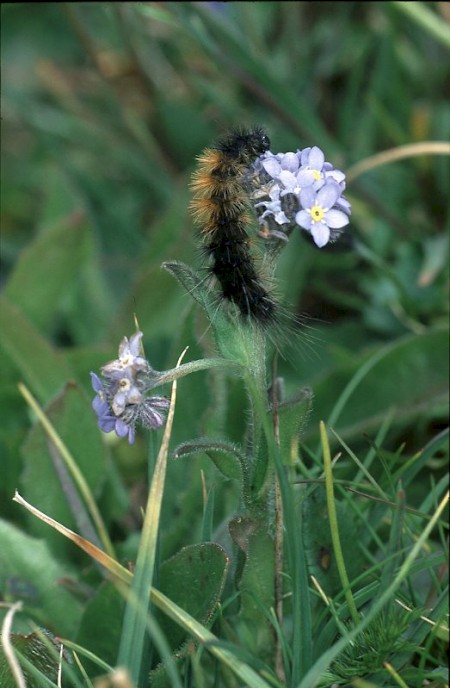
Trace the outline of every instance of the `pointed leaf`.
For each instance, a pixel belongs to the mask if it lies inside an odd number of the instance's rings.
[[[45,327],[53,320],[62,297],[74,285],[74,279],[79,273],[85,261],[88,247],[87,225],[80,224],[80,217],[72,215],[39,234],[22,252],[6,285],[4,294],[11,302],[16,304],[36,327]]]
[[[199,453],[206,453],[225,477],[233,479],[240,480],[242,476],[243,465],[245,467],[245,459],[237,446],[229,442],[210,440],[207,438],[201,438],[180,444],[173,452],[174,458],[180,458]]]
[[[188,293],[193,298],[211,315],[212,311],[213,303],[211,298],[210,291],[204,278],[194,271],[188,266],[181,262],[163,262],[162,267],[174,276],[185,289]]]
[[[268,621],[267,615],[274,604],[274,541],[267,531],[265,524],[252,517],[237,517],[230,522],[229,527],[231,536],[240,549],[243,556],[238,586],[241,593],[241,603],[240,618],[244,623],[241,631],[245,638],[244,645],[247,649],[251,649],[260,656],[271,651],[273,643],[273,630],[271,625]]]
[[[221,595],[228,566],[228,557],[220,546],[214,543],[202,543],[185,547],[171,558],[161,565],[159,573],[159,589],[174,602],[202,623],[207,623],[214,611]],[[160,612],[156,612],[156,618],[170,645],[174,649],[178,648],[186,638],[186,634],[184,630]]]
[[[83,523],[77,522],[74,515],[84,515],[74,499],[79,499],[78,492],[74,495],[74,484],[60,456],[48,439],[41,425],[35,425],[31,430],[23,447],[24,467],[21,477],[21,484],[25,497],[37,507],[55,519],[78,532],[84,532],[92,541],[92,534],[84,529]],[[94,495],[103,483],[105,468],[105,452],[90,404],[89,400],[75,384],[71,383],[53,400],[46,410],[48,418],[77,462],[79,468]],[[55,532],[49,532],[46,526],[34,518],[30,518],[30,528],[32,532],[42,536],[60,550],[72,549],[72,546]]]
[[[15,365],[20,371],[20,375],[37,395],[41,402],[45,402],[72,377],[72,373],[63,356],[52,347],[40,334],[19,308],[2,297],[0,301],[0,346]]]
[[[326,500],[325,491],[322,486],[316,486],[305,499],[302,506],[303,513],[302,518],[304,545],[310,574],[315,576],[325,591],[327,595],[332,596],[342,589],[334,556]],[[353,546],[358,537],[357,529],[346,505],[340,502],[336,502],[341,544],[347,571],[350,580],[361,570],[362,558],[360,551]]]
[[[55,646],[53,653],[44,640],[37,634],[33,632],[26,635],[16,634],[11,634],[11,643],[18,656],[19,664],[24,664],[20,661],[20,657],[23,657],[31,663],[35,669],[43,675],[43,677],[56,683],[58,676],[58,656],[60,645],[54,637],[47,631],[41,628],[41,632],[45,633],[49,642],[53,642]],[[17,684],[11,673],[10,669],[3,652],[0,652],[0,685],[3,688],[16,688]],[[27,686],[31,687],[41,685],[31,672],[22,665],[22,670]]]
[[[301,388],[299,392],[290,399],[279,404],[277,408],[279,421],[279,431],[281,455],[284,463],[290,464],[293,456],[295,461],[298,454],[297,448],[301,433],[305,429],[312,407],[313,392],[308,388]]]
[[[50,628],[60,635],[70,637],[78,626],[82,608],[81,602],[68,591],[64,584],[73,575],[75,581],[75,572],[66,564],[59,563],[51,552],[47,543],[25,534],[20,529],[0,519],[0,550],[2,554],[2,564],[0,568],[0,589],[2,598],[9,601],[23,600],[23,612],[14,616],[14,631],[28,632],[30,626],[23,621],[25,617],[34,619],[37,623]],[[0,612],[1,618],[6,613],[3,608]]]

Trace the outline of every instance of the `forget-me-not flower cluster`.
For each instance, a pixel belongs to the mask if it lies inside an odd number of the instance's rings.
[[[274,154],[269,151],[260,156],[254,166],[255,175],[252,180],[253,189],[252,198],[260,202],[255,203],[260,223],[272,229],[277,226],[287,234],[296,225],[310,233],[316,245],[320,247],[336,240],[348,223],[351,212],[350,204],[343,194],[345,187],[345,174],[326,161],[324,154],[320,148],[314,146],[292,152]],[[280,237],[280,230],[273,233]]]

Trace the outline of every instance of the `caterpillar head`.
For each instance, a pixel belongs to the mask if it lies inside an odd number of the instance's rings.
[[[270,149],[270,139],[262,128],[258,127],[242,134],[242,145],[249,158],[253,159],[258,157]]]
[[[270,142],[269,138],[263,129],[258,127],[249,130],[245,129],[239,129],[232,132],[222,139],[217,146],[223,153],[239,162],[246,164],[250,163],[265,152],[270,149]]]

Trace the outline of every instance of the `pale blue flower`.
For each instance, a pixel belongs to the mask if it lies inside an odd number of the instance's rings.
[[[252,190],[252,198],[266,237],[286,240],[293,228],[297,225],[310,232],[316,245],[322,247],[339,236],[342,230],[349,222],[348,217],[351,213],[351,205],[343,194],[345,187],[345,174],[326,160],[323,152],[317,145],[294,152],[272,154],[268,150],[255,163],[252,175],[249,179],[249,186]],[[277,225],[283,225],[282,230],[278,230]]]
[[[303,189],[300,193],[300,201],[303,209],[296,213],[295,220],[298,225],[309,232],[310,232],[317,246],[322,247],[339,235],[339,230],[349,223],[349,219],[346,213],[334,207],[341,194],[340,186],[332,180],[327,180],[327,182],[317,191],[310,187]]]

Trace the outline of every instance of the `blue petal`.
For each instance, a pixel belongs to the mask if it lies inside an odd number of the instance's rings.
[[[312,186],[309,186],[302,189],[299,196],[301,204],[304,209],[309,209],[313,207],[316,203],[316,194]]]
[[[321,187],[317,193],[317,204],[322,208],[327,210],[331,208],[339,197],[341,193],[341,189],[337,183],[331,180],[327,180],[324,186]]]
[[[330,230],[328,226],[322,222],[318,223],[314,221],[311,226],[311,233],[313,237],[315,244],[320,248],[324,246],[328,243],[330,236]]]
[[[349,219],[347,215],[342,211],[336,209],[332,209],[327,212],[325,216],[325,220],[328,226],[332,228],[339,228],[343,227],[349,223]]]
[[[296,223],[301,227],[306,230],[309,231],[311,230],[311,222],[312,222],[310,213],[304,210],[300,210],[302,211],[297,212],[295,218]]]
[[[321,149],[316,146],[312,146],[309,156],[308,164],[314,169],[321,171],[324,163],[325,159],[324,155]]]
[[[127,436],[130,430],[130,426],[127,425],[124,421],[120,419],[116,419],[115,422],[115,428],[114,428],[116,433],[119,437],[123,438]]]
[[[91,404],[93,409],[98,416],[104,416],[109,411],[109,407],[105,399],[101,397],[98,393],[93,400]]]
[[[90,373],[91,377],[91,383],[93,388],[95,392],[103,391],[103,385],[101,380],[95,373],[91,371]]]
[[[112,417],[108,416],[98,418],[98,426],[103,432],[107,433],[113,431],[115,428],[116,423],[116,419]]]

